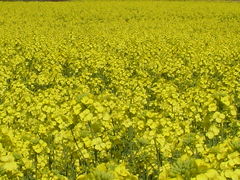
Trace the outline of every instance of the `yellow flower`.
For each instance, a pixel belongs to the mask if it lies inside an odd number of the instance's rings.
[[[140,130],[144,128],[144,122],[140,120],[137,122],[137,126],[139,130],[140,128]]]
[[[80,175],[78,176],[77,176],[76,180],[87,180],[90,179],[86,176],[88,175]]]
[[[100,113],[104,112],[104,108],[99,102],[95,102],[94,105],[94,106],[99,113]]]
[[[95,168],[101,171],[107,171],[107,168],[105,163],[102,163],[100,164]]]
[[[12,171],[17,170],[18,167],[16,162],[9,162],[5,163],[2,167],[4,169],[8,171]]]
[[[90,158],[90,156],[87,150],[85,148],[84,150],[83,148],[82,153],[85,159],[86,157],[86,159],[89,158]]]
[[[103,116],[103,120],[107,121],[111,119],[111,117],[108,113],[104,113]]]
[[[84,96],[81,100],[82,103],[88,105],[89,104],[93,104],[95,102],[87,96]]]
[[[224,173],[225,177],[235,179],[234,176],[236,176],[233,170],[227,169],[229,170],[225,170]]]
[[[87,148],[88,148],[92,146],[92,142],[88,137],[84,137],[86,138],[83,138],[84,143]]]
[[[205,174],[200,174],[196,176],[196,180],[208,180],[208,176]]]
[[[13,158],[12,154],[9,153],[9,154],[2,156],[0,156],[0,167],[7,171],[13,171],[17,170],[18,167],[16,162],[14,160],[14,156]]]
[[[234,174],[236,174],[239,178],[240,176],[240,169],[235,169]]]
[[[105,145],[102,141],[102,139],[98,137],[98,138],[93,139],[92,142],[92,143],[95,147],[95,149],[101,151],[103,148],[104,150]]]
[[[74,106],[73,109],[74,114],[76,114],[76,115],[80,113],[82,108],[81,107],[81,106],[82,105],[78,104]]]
[[[225,115],[219,112],[215,112],[213,115],[213,119],[217,120],[215,121],[219,123],[220,123],[225,119]]]
[[[213,137],[218,135],[220,131],[215,125],[212,125],[209,129],[207,133],[206,134],[209,139],[212,139]]]
[[[222,170],[226,170],[231,168],[231,167],[228,162],[222,162],[220,163],[220,167]]]
[[[231,104],[230,99],[230,97],[228,96],[223,97],[221,98],[221,102],[228,106]]]
[[[94,114],[91,113],[87,114],[84,118],[85,121],[91,121],[93,119],[93,115]]]
[[[199,169],[200,169],[204,170],[209,168],[211,166],[203,160],[201,159],[196,159],[195,161]]]
[[[211,131],[207,132],[206,134],[209,139],[213,139],[215,135],[213,135],[215,134]]]
[[[215,178],[219,175],[218,172],[214,169],[210,169],[205,173],[206,175],[209,179],[214,179],[212,180],[217,179]]]
[[[229,105],[231,115],[234,116],[238,115],[237,114],[237,111],[235,107],[231,105],[230,107]]]
[[[14,161],[14,159],[12,155],[11,154],[7,154],[9,155],[0,156],[0,162],[10,162]]]
[[[218,135],[220,131],[216,126],[211,126],[211,131],[215,134],[213,135]]]
[[[38,145],[33,146],[33,150],[37,153],[41,153],[43,149],[40,144],[36,144]]]
[[[42,140],[40,140],[38,144],[33,146],[32,146],[34,151],[37,153],[41,153],[43,150],[47,145],[47,143],[46,143]]]
[[[126,177],[126,176],[130,175],[130,174],[127,169],[126,169],[124,164],[123,163],[119,165],[115,168],[115,172],[120,176]]]
[[[93,116],[93,114],[91,113],[89,109],[88,109],[84,110],[84,111],[80,113],[80,118],[85,121],[89,121],[92,120]]]
[[[213,110],[213,112],[217,110],[217,105],[214,103],[213,103],[208,106],[208,110],[212,112]]]
[[[112,147],[112,143],[109,141],[105,143],[105,147],[108,149],[110,149]]]
[[[129,110],[132,114],[136,114],[136,112],[137,112],[135,107],[131,107]]]

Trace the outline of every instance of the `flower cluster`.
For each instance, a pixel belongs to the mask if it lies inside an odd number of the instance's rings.
[[[234,3],[186,2],[117,2],[110,2],[0,2],[0,179],[40,179],[117,180],[157,179],[162,180],[215,180],[240,179],[240,36],[239,29],[240,15],[239,10],[240,4]]]

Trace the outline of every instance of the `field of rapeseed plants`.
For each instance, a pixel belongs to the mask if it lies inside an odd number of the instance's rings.
[[[240,180],[240,13],[240,4],[227,2],[99,2],[0,2],[0,179],[51,180],[149,180],[153,179],[166,180]]]

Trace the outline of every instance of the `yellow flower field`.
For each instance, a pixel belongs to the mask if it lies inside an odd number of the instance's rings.
[[[185,2],[137,1],[99,1],[85,2],[0,2],[0,179],[9,180],[138,180],[240,180],[240,4],[236,2]]]

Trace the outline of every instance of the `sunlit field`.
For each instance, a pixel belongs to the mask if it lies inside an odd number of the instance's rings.
[[[94,1],[92,2],[0,2],[0,180],[7,180],[159,180],[240,180],[240,30],[240,2],[203,2],[105,1]]]

